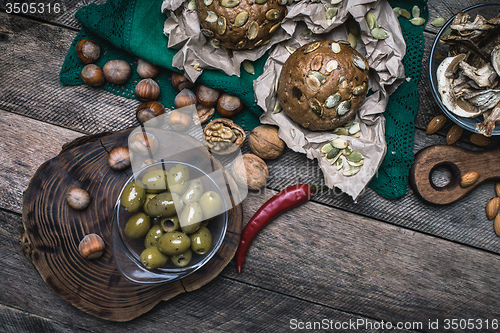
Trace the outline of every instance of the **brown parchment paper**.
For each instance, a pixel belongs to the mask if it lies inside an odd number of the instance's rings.
[[[191,80],[195,81],[205,67],[219,69],[230,75],[238,75],[241,62],[246,59],[256,60],[269,50],[269,57],[265,65],[263,74],[254,81],[254,92],[257,103],[264,111],[260,122],[278,126],[280,136],[293,151],[306,154],[309,159],[317,159],[324,176],[325,184],[331,188],[335,187],[346,193],[356,200],[376,173],[386,153],[384,112],[390,95],[399,85],[404,78],[404,68],[402,62],[406,48],[399,23],[391,7],[386,0],[343,0],[338,4],[332,5],[331,1],[323,0],[319,1],[303,0],[297,1],[288,6],[288,13],[284,20],[280,29],[266,48],[242,51],[234,51],[231,55],[222,49],[214,49],[200,31],[197,15],[187,3],[180,0],[165,0],[162,6],[162,11],[171,13],[165,22],[164,31],[169,37],[169,47],[175,47],[180,49],[173,61],[174,66],[185,71]],[[360,108],[355,120],[360,123],[361,134],[359,138],[344,136],[349,142],[350,147],[364,155],[364,164],[356,175],[345,176],[326,160],[321,154],[319,150],[324,144],[339,136],[329,131],[315,132],[302,128],[287,117],[284,112],[273,113],[277,102],[275,86],[283,65],[290,53],[286,48],[297,49],[302,45],[318,39],[341,40],[348,40],[349,27],[346,22],[351,15],[360,26],[360,38],[355,48],[366,58],[370,67],[369,94]],[[364,16],[369,12],[374,13],[377,18],[378,26],[386,31],[390,37],[383,40],[372,38]],[[326,19],[326,12],[329,7],[338,7],[337,15],[330,21]]]

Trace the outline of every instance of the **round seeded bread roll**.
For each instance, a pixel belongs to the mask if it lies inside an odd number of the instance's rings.
[[[328,40],[310,42],[296,50],[286,61],[281,71],[278,83],[278,99],[285,113],[296,123],[306,128],[314,131],[331,130],[344,124],[353,119],[367,92],[369,67],[364,57],[347,43]]]
[[[228,49],[251,49],[258,46],[267,44],[274,33],[280,26],[282,19],[287,15],[287,9],[286,7],[288,0],[196,0],[196,9],[203,34],[210,39],[211,44],[215,47],[224,47]]]

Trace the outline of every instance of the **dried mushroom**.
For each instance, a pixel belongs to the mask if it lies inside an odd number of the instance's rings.
[[[240,149],[246,137],[245,131],[231,120],[224,118],[220,118],[214,120],[207,125],[204,130],[205,138],[208,147],[213,154],[224,155],[230,154]]]

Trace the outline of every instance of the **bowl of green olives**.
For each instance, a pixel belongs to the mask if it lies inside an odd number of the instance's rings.
[[[131,282],[142,284],[153,284],[169,282],[181,279],[196,271],[212,259],[222,244],[227,230],[229,202],[223,188],[223,178],[219,179],[215,173],[209,173],[195,165],[177,161],[162,161],[148,165],[130,177],[124,185],[114,208],[112,240],[115,263],[120,273]]]

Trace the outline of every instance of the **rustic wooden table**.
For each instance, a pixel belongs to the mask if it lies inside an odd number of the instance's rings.
[[[418,199],[409,187],[406,196],[396,200],[387,200],[368,189],[356,204],[345,195],[332,194],[319,196],[310,202],[281,216],[256,238],[246,261],[244,273],[238,276],[234,261],[215,279],[199,290],[182,294],[167,302],[161,302],[151,311],[130,322],[120,323],[102,320],[78,310],[52,292],[23,253],[18,241],[22,225],[22,195],[32,175],[42,163],[58,154],[63,144],[81,136],[126,128],[123,119],[127,119],[137,103],[103,91],[82,86],[64,87],[58,83],[58,74],[69,46],[81,26],[74,16],[77,9],[93,1],[60,0],[61,11],[49,14],[17,15],[5,13],[10,0],[0,0],[0,176],[0,330],[4,332],[60,332],[89,331],[112,332],[159,331],[267,331],[272,332],[299,329],[320,323],[322,328],[341,328],[345,331],[357,324],[358,331],[382,331],[387,322],[402,323],[406,331],[430,331],[437,323],[440,331],[459,325],[482,331],[498,331],[500,316],[500,238],[495,235],[492,222],[485,217],[485,203],[495,195],[493,182],[484,183],[464,199],[446,206],[432,206]],[[420,104],[416,122],[414,152],[435,144],[443,144],[451,121],[437,135],[425,135],[425,128],[430,119],[440,112],[431,95],[426,73],[429,50],[437,29],[427,23],[422,76],[419,87]],[[271,176],[268,188],[260,195],[253,195],[243,202],[245,224],[257,208],[291,180],[278,177],[279,167],[304,166],[321,177],[316,164],[290,150],[270,164]],[[430,19],[440,16],[448,18],[461,9],[476,4],[478,0],[429,0]],[[476,150],[465,134],[456,145]],[[488,149],[499,144],[495,138]]]

